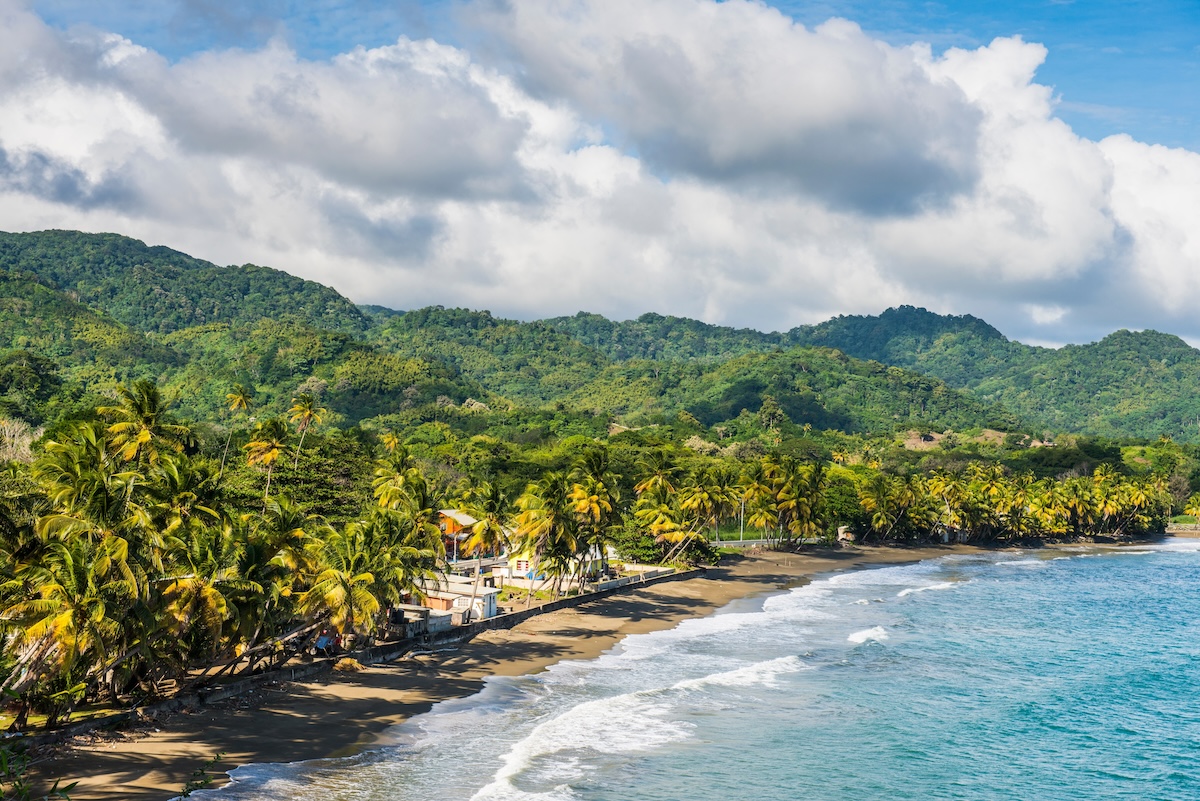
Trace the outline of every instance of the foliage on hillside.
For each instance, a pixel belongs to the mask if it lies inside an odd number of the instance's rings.
[[[31,233],[0,233],[0,270],[29,272],[45,285],[62,290],[79,301],[102,309],[113,318],[139,331],[164,333],[196,325],[218,322],[252,322],[263,317],[296,315],[314,325],[334,330],[362,331],[367,320],[354,305],[331,288],[270,268],[252,265],[221,267],[164,247],[149,247],[140,241],[117,235],[54,230]]]
[[[692,320],[649,314],[631,321],[617,322],[586,313],[545,321],[616,361],[645,360],[719,362],[749,353],[764,353],[796,346],[832,347],[858,359],[873,360],[934,377],[987,403],[1000,404],[1031,425],[1054,431],[1071,431],[1109,437],[1154,437],[1165,435],[1194,441],[1200,434],[1200,353],[1176,337],[1155,332],[1118,332],[1096,343],[1069,346],[1056,350],[1010,341],[988,323],[969,315],[941,315],[906,305],[875,316],[850,315],[780,333],[767,333],[709,325]]]
[[[1008,340],[978,318],[945,316],[903,306],[876,317],[842,317],[791,332],[796,339],[837,348],[857,357],[875,359],[940,378],[983,399],[1002,404],[1024,420],[1050,430],[1078,432],[1109,437],[1171,437],[1196,441],[1200,432],[1200,352],[1174,336],[1151,331],[1138,332],[1119,331],[1095,343],[1053,349],[1034,347]]]
[[[711,367],[696,363],[665,364],[637,360],[613,366],[568,398],[568,406],[605,410],[619,415],[667,413],[685,410],[707,427],[736,420],[744,413],[759,414],[768,398],[785,418],[796,425],[854,433],[887,432],[914,426],[937,429],[985,426],[1007,430],[1020,426],[1015,416],[946,387],[944,383],[901,369],[847,357],[839,351],[820,348],[797,348],[786,351],[743,355]]]
[[[545,323],[529,323],[495,318],[488,312],[432,307],[409,312],[389,320],[371,332],[370,340],[381,348],[408,356],[444,361],[453,365],[466,377],[486,386],[491,392],[530,405],[554,402],[595,377],[609,363],[605,357]]]
[[[401,314],[381,307],[356,307],[331,289],[261,267],[224,268],[120,236],[51,231],[32,234],[0,234],[0,267],[26,271],[0,274],[0,350],[20,350],[50,360],[20,367],[61,382],[48,400],[0,375],[0,394],[11,413],[35,423],[82,408],[88,393],[106,392],[118,381],[151,376],[178,395],[185,414],[219,419],[223,394],[233,382],[251,386],[270,412],[279,413],[302,386],[318,390],[341,425],[388,414],[418,426],[436,421],[469,398],[496,408],[532,409],[560,404],[569,412],[616,417],[623,424],[686,410],[709,426],[737,419],[743,408],[753,415],[769,395],[796,424],[884,435],[906,426],[936,430],[991,426],[1118,437],[1196,439],[1200,434],[1200,353],[1173,337],[1152,332],[1119,332],[1097,343],[1054,350],[1013,343],[978,318],[942,316],[908,306],[875,317],[847,316],[781,333],[764,333],[651,314],[618,323],[590,313],[530,323],[499,319],[488,313],[436,307]],[[808,370],[796,369],[792,348],[833,347],[856,359],[875,361],[945,382],[818,358]],[[468,419],[478,434],[478,413]],[[965,390],[975,401],[948,391]]]
[[[768,351],[797,344],[789,335],[710,325],[693,319],[646,313],[634,320],[615,322],[596,314],[581,312],[573,316],[550,319],[543,321],[616,362],[632,360],[689,361],[718,361],[746,353]]]

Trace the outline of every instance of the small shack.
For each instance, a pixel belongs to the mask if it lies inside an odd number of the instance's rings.
[[[478,621],[491,618],[498,614],[498,596],[502,590],[492,587],[480,586],[475,593],[474,601],[472,604],[472,588],[459,586],[452,589],[431,590],[426,592],[425,602],[429,609],[452,613],[455,624]],[[473,610],[470,615],[465,614],[469,609]]]
[[[431,610],[427,607],[408,604],[397,604],[387,610],[386,618],[383,628],[386,635],[390,638],[399,640],[419,638],[429,633],[429,621]]]

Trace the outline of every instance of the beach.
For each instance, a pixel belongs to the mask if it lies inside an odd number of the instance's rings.
[[[79,782],[71,794],[73,801],[108,799],[162,801],[175,797],[194,772],[219,753],[221,759],[209,772],[216,787],[228,780],[223,771],[249,763],[288,762],[350,755],[376,745],[389,727],[430,709],[436,702],[478,693],[489,676],[530,674],[563,660],[596,658],[629,635],[670,628],[684,619],[708,615],[735,600],[804,584],[817,574],[875,565],[905,563],[973,549],[963,546],[915,548],[854,548],[795,554],[759,551],[729,558],[702,577],[660,583],[532,618],[512,629],[486,632],[467,643],[445,651],[413,655],[396,662],[276,687],[132,729],[79,738],[36,767],[38,777]]]

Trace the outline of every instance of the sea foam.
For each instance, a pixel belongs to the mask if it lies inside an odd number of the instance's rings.
[[[889,639],[889,634],[882,626],[876,626],[872,628],[852,633],[847,637],[847,641],[856,644],[862,644],[869,641],[881,642]]]

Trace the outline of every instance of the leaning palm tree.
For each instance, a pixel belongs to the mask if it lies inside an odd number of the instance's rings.
[[[464,545],[465,552],[476,556],[475,575],[470,603],[467,614],[468,618],[473,612],[481,575],[482,556],[485,552],[494,555],[499,553],[508,545],[510,537],[509,520],[512,513],[511,502],[498,483],[485,482],[468,490],[465,499],[464,510],[477,520],[471,527],[471,535]]]
[[[107,430],[113,450],[126,462],[136,461],[156,465],[163,451],[182,452],[191,435],[190,428],[175,422],[169,412],[170,403],[163,398],[157,385],[148,380],[138,380],[131,387],[117,386],[119,404],[112,406],[99,407],[97,411],[100,415],[114,420]]]
[[[229,411],[235,413],[247,413],[251,407],[253,402],[252,391],[239,383],[234,385],[233,390],[226,395]],[[222,477],[233,433],[232,426],[228,433],[217,481]]]
[[[328,410],[319,406],[315,397],[309,393],[301,393],[292,399],[292,405],[288,410],[290,422],[295,423],[300,434],[300,441],[296,449],[293,469],[298,468],[298,462],[304,439],[309,428],[321,423]]]
[[[248,463],[252,465],[261,464],[267,466],[267,477],[264,494],[264,508],[269,496],[273,467],[275,463],[288,447],[289,432],[285,423],[277,418],[261,422],[256,425],[250,442],[243,447],[247,452]]]

